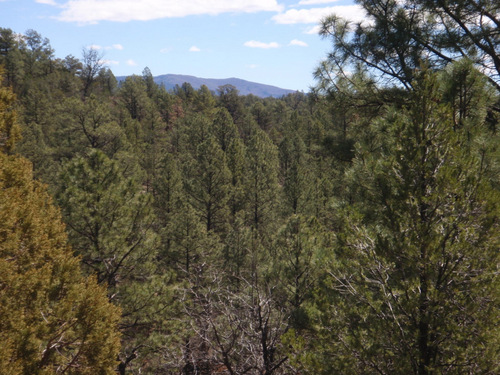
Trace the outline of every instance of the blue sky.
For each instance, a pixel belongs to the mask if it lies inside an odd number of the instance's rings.
[[[330,49],[330,43],[317,35],[317,24],[324,15],[333,13],[360,22],[364,14],[352,0],[133,0],[0,0],[0,27],[9,28],[18,33],[33,29],[49,39],[57,57],[63,58],[69,54],[81,59],[83,48],[96,48],[103,54],[103,58],[116,76],[138,74],[147,66],[154,75],[169,74],[184,74],[207,78],[225,78],[234,77],[290,89],[307,91],[314,83],[312,72]]]

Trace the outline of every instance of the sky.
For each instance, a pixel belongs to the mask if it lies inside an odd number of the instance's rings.
[[[206,78],[228,78],[233,77],[293,90],[308,92],[310,87],[314,85],[313,72],[331,48],[330,42],[317,34],[320,19],[333,13],[356,22],[362,21],[365,13],[351,0],[119,0],[0,0],[0,27],[9,28],[18,34],[33,29],[49,40],[57,58],[63,58],[70,55],[81,59],[84,49],[93,48],[98,50],[103,60],[116,76],[140,75],[145,67],[149,68],[154,76],[165,74],[183,74]]]

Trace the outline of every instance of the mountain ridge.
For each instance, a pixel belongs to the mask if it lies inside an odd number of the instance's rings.
[[[194,89],[199,89],[202,85],[206,85],[210,91],[216,91],[220,86],[231,85],[235,87],[239,91],[239,95],[248,95],[250,94],[261,97],[280,97],[292,93],[297,92],[297,90],[284,89],[279,87],[245,80],[233,77],[220,79],[212,78],[203,78],[189,75],[177,74],[165,74],[152,77],[157,85],[162,85],[168,90],[174,89],[176,85],[181,86],[185,83],[189,83]],[[127,77],[121,76],[120,77],[116,77],[119,82],[123,81]]]

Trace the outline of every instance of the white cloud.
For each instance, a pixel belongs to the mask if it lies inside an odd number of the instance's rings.
[[[130,66],[136,66],[138,65],[134,60],[130,59],[126,61],[126,64]]]
[[[245,66],[248,68],[251,69],[255,69],[260,65],[254,64],[250,64]]]
[[[274,42],[266,43],[253,40],[252,40],[244,43],[244,46],[252,48],[260,48],[265,49],[278,48],[280,47],[278,43]]]
[[[99,61],[102,62],[100,63],[107,65],[119,65],[119,62],[114,60],[110,60],[104,59]]]
[[[124,49],[122,45],[120,44],[114,44],[111,46],[103,46],[94,44],[92,45],[87,46],[88,49],[99,50],[114,50],[112,49],[118,50],[122,50]]]
[[[189,48],[189,51],[192,52],[199,52],[202,50],[196,46],[193,46]]]
[[[44,4],[49,5],[55,6],[59,5],[54,1],[56,0],[35,0],[36,3]]]
[[[291,41],[290,40],[289,46],[293,46],[308,47],[308,44],[305,42],[295,39]]]
[[[167,53],[173,50],[171,49],[173,48],[167,47],[166,48],[162,48],[160,51],[160,53]]]
[[[283,5],[278,4],[276,0],[185,0],[181,1],[175,0],[66,0],[61,6],[62,10],[57,19],[68,22],[87,23],[95,23],[102,21],[126,22],[134,20],[148,21],[148,20],[206,14],[215,15],[223,13],[250,13],[264,11],[280,12],[284,9]]]
[[[336,2],[339,0],[301,0],[299,3],[299,5],[311,5],[324,4]]]
[[[305,35],[306,34],[316,35],[319,34],[321,28],[320,25],[315,25],[315,26],[309,28],[305,31]]]
[[[361,22],[366,20],[366,14],[362,7],[358,5],[348,5],[344,6],[337,6],[320,8],[304,9],[292,9],[274,16],[272,18],[276,23],[280,24],[319,23],[321,19],[332,14],[336,14],[336,15],[354,22]]]

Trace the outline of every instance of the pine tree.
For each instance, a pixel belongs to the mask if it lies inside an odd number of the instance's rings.
[[[284,303],[292,313],[292,327],[297,328],[306,327],[309,323],[303,305],[305,301],[311,300],[313,287],[315,289],[318,272],[317,262],[326,245],[326,238],[325,231],[315,218],[307,217],[300,215],[291,215],[275,237],[273,249],[274,255],[270,269],[270,277],[276,280],[277,288],[281,288],[285,298]]]
[[[51,140],[51,144],[55,149],[55,154],[61,158],[70,158],[76,154],[81,154],[91,149],[99,149],[111,157],[124,148],[126,143],[124,132],[113,118],[108,104],[101,101],[94,95],[92,94],[83,101],[78,98],[71,98],[64,101],[57,107],[58,113],[63,114],[58,117],[54,116],[53,122],[57,123],[57,129],[56,133]]]
[[[279,165],[277,148],[272,142],[265,132],[259,129],[254,129],[247,147],[247,185],[245,189],[248,197],[247,218],[250,226],[255,229],[264,233],[268,231],[271,226],[275,224],[274,220],[274,216],[277,205],[278,183],[278,171]]]
[[[124,176],[117,162],[110,159],[99,150],[91,150],[87,158],[79,157],[74,159],[66,164],[61,175],[58,198],[74,249],[81,257],[85,271],[90,274],[95,274],[99,283],[107,285],[109,298],[122,308],[124,318],[121,323],[121,329],[124,336],[123,349],[120,358],[120,370],[123,374],[126,366],[142,366],[150,351],[154,351],[154,345],[149,338],[151,329],[162,316],[158,315],[168,301],[163,299],[169,274],[157,272],[157,239],[152,229],[151,196],[142,191],[134,178]]]
[[[323,310],[321,335],[332,345],[323,353],[333,359],[324,362],[323,372],[398,374],[473,373],[492,374],[498,372],[498,304],[499,300],[497,270],[499,260],[498,237],[498,176],[492,176],[494,158],[489,138],[494,136],[486,129],[484,117],[472,116],[459,127],[455,126],[455,115],[445,101],[436,77],[425,69],[413,84],[416,89],[407,108],[391,112],[376,122],[378,150],[366,149],[360,143],[352,167],[348,172],[349,188],[354,199],[337,206],[339,217],[344,222],[343,230],[338,233],[336,254],[328,261],[327,277],[323,282],[322,296],[318,298],[318,307]],[[469,69],[469,75],[478,74]]]
[[[199,89],[195,98],[194,102],[195,112],[202,112],[208,115],[213,111],[216,105],[216,99],[206,85],[202,85]]]
[[[15,98],[14,92],[2,86],[0,80],[0,151],[3,152],[11,152],[15,144],[20,138],[20,128],[17,122],[17,115],[14,110]],[[0,79],[3,80],[4,74],[4,70],[2,66],[0,66]]]
[[[6,79],[6,85],[12,87],[15,92],[16,92],[20,89],[24,74],[24,64],[20,47],[21,41],[19,41],[14,32],[10,29],[4,28],[0,28],[0,63],[6,70],[3,77]]]
[[[348,73],[345,68],[360,64],[368,67],[377,76],[388,81],[398,81],[407,88],[411,87],[415,69],[419,68],[421,60],[427,60],[433,68],[442,68],[447,64],[462,58],[471,58],[478,68],[485,74],[496,89],[500,90],[499,76],[500,72],[499,48],[500,44],[498,29],[500,22],[500,7],[497,2],[470,0],[439,0],[435,1],[421,0],[358,0],[359,5],[369,21],[356,24],[335,16],[328,17],[323,20],[320,35],[329,38],[332,42],[334,49],[328,56],[328,61],[333,66],[340,67],[340,74]]]
[[[295,128],[290,131],[286,132],[284,137],[279,146],[280,167],[281,182],[283,189],[284,212],[295,214],[302,213],[307,201],[307,185],[311,178],[307,162],[306,148],[302,139],[297,133]]]
[[[226,152],[227,165],[231,175],[231,183],[228,202],[231,215],[231,221],[234,222],[241,211],[243,212],[248,200],[244,189],[246,185],[246,153],[245,146],[240,138],[234,138],[231,142]]]
[[[229,146],[234,139],[238,137],[238,131],[229,112],[224,108],[218,108],[215,113],[214,120],[211,130],[219,145],[224,152],[228,151]]]
[[[185,180],[185,190],[190,199],[190,203],[206,227],[207,232],[214,230],[220,232],[224,227],[227,220],[227,205],[230,182],[230,173],[227,166],[225,154],[217,143],[214,137],[210,136],[197,147],[195,153],[186,164]]]
[[[176,221],[184,208],[183,206],[184,194],[182,184],[182,176],[179,170],[177,161],[172,154],[166,154],[162,159],[159,169],[153,184],[154,207],[157,219],[157,227],[156,231],[160,234],[162,244],[159,256],[161,260],[167,263],[175,262],[178,258],[173,252],[175,231],[174,230]]]
[[[153,256],[151,232],[151,220],[148,195],[140,193],[137,183],[134,179],[124,177],[119,169],[118,163],[110,159],[99,150],[92,150],[86,158],[77,158],[66,165],[61,176],[59,199],[65,220],[69,229],[70,239],[75,249],[82,257],[83,263],[90,273],[96,273],[99,282],[106,282],[109,287],[114,287],[131,275],[140,273],[140,266],[145,266]]]

